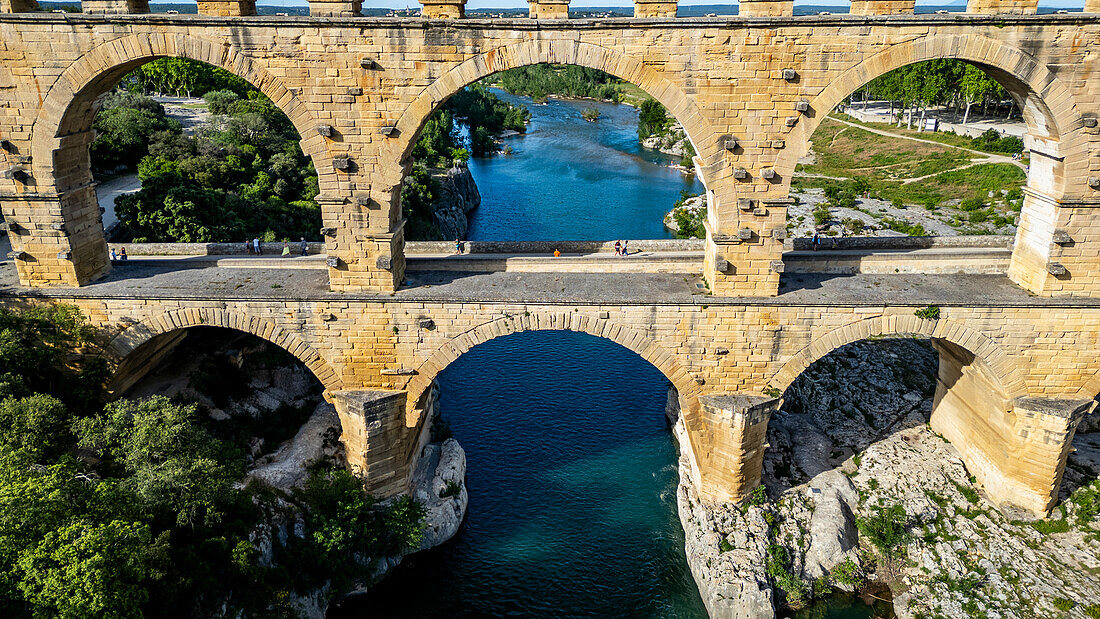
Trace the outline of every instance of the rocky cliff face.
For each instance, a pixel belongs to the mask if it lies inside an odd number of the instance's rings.
[[[679,123],[674,123],[664,134],[654,134],[642,140],[642,145],[647,148],[665,153],[677,157],[682,157],[689,153],[690,144],[683,128]]]
[[[1100,481],[1100,434],[1084,432],[1093,422],[1083,424],[1075,440],[1062,491],[1063,502],[1048,521],[1033,522],[1023,514],[1000,511],[974,485],[955,448],[928,429],[938,357],[926,343],[913,340],[888,340],[850,345],[816,363],[786,392],[784,408],[770,421],[763,479],[768,490],[743,505],[701,503],[691,487],[690,458],[681,457],[680,515],[686,532],[688,559],[712,617],[772,617],[776,608],[809,606],[822,585],[894,597],[898,617],[1085,617],[1100,611]],[[895,505],[901,533],[883,548],[882,520]]]
[[[433,213],[433,220],[441,235],[443,240],[466,239],[468,230],[468,214],[481,204],[481,196],[468,167],[464,165],[458,165],[446,170],[432,170],[432,177],[438,182],[440,189],[438,197],[431,206]]]

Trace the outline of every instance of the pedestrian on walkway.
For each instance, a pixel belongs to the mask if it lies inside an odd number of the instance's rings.
[[[254,253],[253,249],[252,242],[248,240],[246,240],[244,244],[246,251],[246,253],[250,255]]]
[[[815,230],[812,240],[812,250],[817,251],[820,244],[820,240],[819,233]]]
[[[614,246],[616,255],[621,255],[622,253],[622,245],[620,240],[616,240]]]
[[[300,244],[301,257],[308,255],[308,244],[304,237],[301,237]]]
[[[121,248],[120,253],[118,259],[121,261],[127,261],[128,259],[128,255],[127,255],[125,247]]]
[[[457,255],[462,254],[463,247],[460,239],[456,237],[455,242],[455,254]]]
[[[621,256],[625,256],[629,254],[628,246],[628,242],[627,240],[623,240],[622,245],[622,249]]]
[[[262,255],[262,250],[261,243],[258,237],[254,237],[252,242],[254,254],[258,255]]]
[[[115,249],[113,247],[110,251],[110,260],[113,262],[117,261],[118,257]]]
[[[289,246],[289,242],[286,238],[284,240],[282,252],[282,256],[286,257],[291,255],[291,251]]]

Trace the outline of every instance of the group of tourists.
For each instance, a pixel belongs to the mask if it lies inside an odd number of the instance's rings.
[[[117,251],[113,248],[110,249],[110,258],[111,262],[124,261],[128,261],[128,256],[124,247]]]
[[[626,256],[629,252],[627,244],[629,242],[625,240],[616,240],[614,246],[616,255],[622,256]]]
[[[263,251],[262,244],[259,238],[255,237],[252,241],[244,243],[247,253],[254,255],[263,255]],[[298,244],[300,251],[300,255],[304,256],[308,255],[308,244],[305,238],[302,236]],[[288,239],[284,240],[281,255],[288,256],[292,254]]]

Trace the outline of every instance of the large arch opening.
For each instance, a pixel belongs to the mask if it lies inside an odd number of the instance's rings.
[[[314,170],[312,159],[325,151],[322,139],[301,139],[313,125],[305,109],[292,94],[261,69],[221,45],[193,37],[177,39],[134,34],[105,45],[71,65],[47,93],[34,129],[32,184],[39,193],[58,195],[60,220],[54,226],[68,243],[56,258],[70,263],[78,283],[85,283],[104,273],[110,264],[100,207],[109,208],[116,196],[131,193],[115,218],[123,220],[117,231],[125,239],[170,242],[233,242],[225,248],[243,253],[245,240],[317,240],[321,212],[314,199],[317,180],[333,170]],[[32,268],[25,279],[36,278]]]
[[[904,593],[897,601],[909,612],[934,615],[959,604],[980,615],[1011,611],[1039,614],[1054,601],[1034,599],[1032,589],[1053,576],[1068,584],[1060,596],[1075,600],[1088,599],[1096,585],[1080,575],[1071,575],[1056,558],[1073,545],[1072,536],[1050,535],[1061,528],[1016,508],[1029,481],[1020,471],[1037,463],[1036,450],[1019,439],[1037,431],[1027,426],[1036,406],[1012,395],[1011,382],[989,358],[974,354],[976,339],[948,328],[932,336],[904,325],[879,333],[863,324],[863,336],[849,337],[836,333],[824,338],[783,393],[783,406],[769,421],[763,469],[762,509],[770,512],[768,572],[776,575],[778,603],[797,609],[820,605],[817,578],[872,601]],[[1032,491],[1051,499],[1049,484],[1058,484],[1053,467]],[[996,552],[1025,539],[1033,540],[1025,554]],[[971,583],[961,588],[951,583],[961,580]],[[1054,509],[1058,519],[1066,506]]]
[[[470,498],[466,522],[452,542],[397,569],[362,600],[345,603],[338,616],[358,616],[366,609],[394,616],[423,616],[435,609],[461,607],[474,614],[497,615],[518,612],[540,614],[616,614],[629,607],[646,616],[701,616],[704,612],[683,555],[683,535],[676,514],[677,457],[665,414],[670,382],[663,371],[623,345],[588,333],[560,330],[527,330],[469,342],[440,373],[421,401],[433,416],[432,437],[453,436],[466,450],[466,483]],[[436,584],[427,592],[422,585],[426,578]]]
[[[792,153],[792,194],[798,203],[789,210],[788,225],[792,237],[1015,235],[1027,192],[1056,197],[1066,191],[1066,143],[1073,125],[1053,110],[1061,108],[1059,89],[1041,81],[1042,90],[1036,89],[1031,57],[1001,49],[986,53],[944,49],[931,39],[921,48],[911,45],[918,61],[897,65],[901,55],[887,51],[849,71],[818,96],[820,115],[808,120],[803,131],[807,146]]]
[[[617,238],[649,239],[674,237],[662,221],[684,192],[697,195],[695,236],[703,236],[701,221],[706,217],[706,164],[714,162],[717,142],[691,100],[654,70],[613,51],[588,44],[530,42],[495,50],[461,63],[428,87],[397,122],[393,154],[415,178],[425,142],[438,132],[441,107],[460,125],[472,99],[476,109],[497,109],[508,119],[503,127],[474,126],[469,140],[459,131],[471,159],[466,166],[478,179],[469,227],[441,225],[454,235],[437,230],[436,238],[499,241],[556,241],[569,253],[567,241],[607,241],[606,251]],[[405,216],[410,216],[410,194],[406,180],[404,195]],[[407,238],[415,241],[419,232],[409,227]],[[667,167],[683,164],[681,172]],[[589,242],[589,252],[601,247]]]

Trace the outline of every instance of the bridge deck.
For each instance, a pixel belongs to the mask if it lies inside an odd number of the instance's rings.
[[[308,268],[246,267],[247,258],[238,258],[230,269],[212,261],[190,263],[193,268],[183,268],[180,260],[135,260],[117,265],[106,278],[82,288],[35,289],[20,287],[14,266],[9,260],[0,264],[0,295],[11,297],[261,300],[331,300],[390,302],[473,302],[638,305],[725,304],[764,305],[832,305],[855,306],[904,305],[976,306],[1099,306],[1100,299],[1035,297],[1028,294],[1002,275],[853,274],[789,273],[783,276],[778,297],[717,297],[708,295],[698,276],[681,273],[603,273],[417,271],[407,274],[405,286],[393,295],[330,292],[324,271]]]

